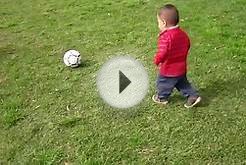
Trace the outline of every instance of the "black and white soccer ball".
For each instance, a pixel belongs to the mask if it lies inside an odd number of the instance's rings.
[[[67,50],[69,51],[65,52],[63,59],[64,62],[66,66],[68,66],[74,68],[78,67],[81,63],[81,56],[79,52],[75,50]]]

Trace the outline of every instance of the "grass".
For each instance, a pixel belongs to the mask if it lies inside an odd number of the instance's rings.
[[[79,0],[68,1],[44,0],[40,1],[34,0],[17,1],[0,0],[0,7],[0,114],[0,164],[246,164],[246,145],[245,141],[246,133],[246,85],[246,49],[245,16],[246,4],[245,0],[222,0],[214,1],[208,0],[170,1],[177,5],[181,13],[181,25],[190,35],[192,42],[192,47],[189,60],[189,77],[199,90],[204,99],[203,103],[199,108],[187,110],[182,107],[184,100],[176,93],[172,96],[171,104],[166,107],[155,105],[151,100],[151,96],[154,92],[155,80],[156,76],[152,62],[156,47],[156,38],[158,33],[155,17],[156,9],[166,2],[159,0]],[[140,105],[131,109],[123,111],[113,109],[103,103],[98,94],[95,81],[97,72],[105,61],[119,53],[127,53],[142,61],[148,71],[151,83],[148,95]],[[75,69],[66,68],[62,62],[62,56],[65,51],[71,48],[81,51],[84,63],[82,67]]]

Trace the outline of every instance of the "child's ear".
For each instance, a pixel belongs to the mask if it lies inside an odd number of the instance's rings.
[[[167,26],[167,24],[165,20],[166,19],[161,20],[163,21],[164,26]]]

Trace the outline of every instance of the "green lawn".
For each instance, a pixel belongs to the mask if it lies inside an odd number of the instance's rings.
[[[156,48],[156,41],[158,32],[156,20],[156,9],[167,1],[157,0],[22,0],[0,0],[0,157],[0,164],[154,164],[246,164],[246,31],[246,0],[240,0],[169,0],[179,7],[181,15],[181,25],[190,35],[192,42],[192,47],[189,60],[189,77],[199,90],[204,99],[200,107],[190,110],[183,108],[184,99],[176,92],[173,96],[170,104],[166,107],[155,105],[150,99],[155,90],[155,82],[156,74],[152,61]],[[142,103],[138,106],[128,110],[116,110],[104,104],[100,98],[96,86],[96,74],[104,62],[117,54],[130,54],[141,61],[148,71],[150,79],[150,88],[148,94]],[[63,52],[71,48],[81,51],[84,63],[81,68],[73,69],[65,67],[62,61]]]

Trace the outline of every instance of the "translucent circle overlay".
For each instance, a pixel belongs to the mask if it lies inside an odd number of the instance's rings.
[[[116,108],[123,109],[129,108],[137,105],[143,100],[147,93],[149,85],[149,81],[147,72],[142,64],[137,60],[129,56],[116,56],[105,63],[99,71],[97,75],[97,86],[99,93],[101,97],[105,102],[111,106]],[[130,82],[124,89],[121,93],[119,89],[124,79],[128,79]],[[124,74],[124,77],[120,79],[120,72]]]

